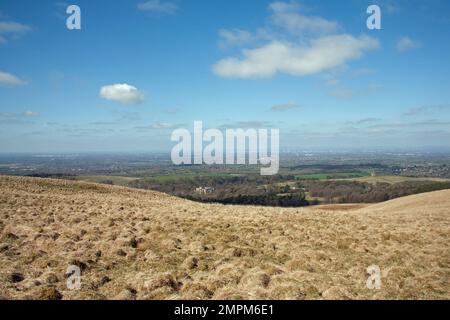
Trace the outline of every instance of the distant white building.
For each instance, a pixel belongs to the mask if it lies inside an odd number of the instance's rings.
[[[198,187],[194,190],[198,193],[201,194],[209,194],[214,192],[215,190],[214,188],[210,187]]]

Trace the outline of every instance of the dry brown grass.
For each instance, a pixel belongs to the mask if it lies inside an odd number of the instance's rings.
[[[155,192],[69,181],[60,181],[0,176],[0,297],[14,299],[219,299],[375,299],[450,298],[450,191],[442,191],[399,199],[367,207],[346,207],[290,209],[199,204]],[[65,272],[69,264],[78,264],[82,269],[82,290],[68,291],[65,282]],[[366,268],[374,264],[380,265],[383,275],[381,290],[369,290],[366,286]]]

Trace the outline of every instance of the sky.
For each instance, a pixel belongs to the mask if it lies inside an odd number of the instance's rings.
[[[394,0],[299,1],[231,0],[81,0],[68,3],[43,0],[1,0],[0,5],[0,153],[43,152],[139,152],[168,151],[174,144],[169,138],[175,128],[192,128],[194,121],[201,120],[206,128],[279,128],[281,150],[397,149],[450,150],[450,2],[445,0],[408,1]],[[73,3],[81,8],[81,30],[68,30],[66,8]],[[374,4],[381,8],[381,30],[367,29],[367,7]]]

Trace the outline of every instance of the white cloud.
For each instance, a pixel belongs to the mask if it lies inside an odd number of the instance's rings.
[[[271,122],[265,121],[254,120],[252,121],[240,121],[229,123],[224,124],[218,127],[221,129],[237,128],[242,129],[264,128],[269,128],[274,126]]]
[[[179,113],[181,111],[177,108],[167,108],[169,109],[165,109],[164,112],[165,113],[170,115],[174,115]]]
[[[170,14],[174,14],[177,12],[178,8],[174,3],[168,2],[162,2],[159,0],[152,0],[144,2],[140,3],[139,2],[137,6],[139,10],[152,12]]]
[[[12,74],[5,72],[0,71],[0,85],[6,85],[13,86],[24,85],[27,83],[16,76]]]
[[[154,122],[153,124],[144,126],[138,126],[133,128],[141,132],[152,130],[162,130],[173,129],[177,127],[178,126],[183,126],[181,125],[177,125],[169,123],[159,122]]]
[[[254,37],[251,32],[239,29],[225,30],[227,29],[223,29],[219,30],[219,32],[220,39],[219,46],[223,48],[243,45],[248,43],[252,41]]]
[[[150,126],[152,127],[150,128],[155,129],[170,129],[175,127],[175,125],[173,124],[160,122],[156,122]]]
[[[441,105],[429,105],[412,108],[402,115],[408,116],[412,116],[419,115],[425,113],[432,113],[446,111],[450,111],[450,104],[445,104]]]
[[[229,78],[264,78],[271,77],[278,73],[283,73],[297,76],[301,76],[315,74],[345,64],[348,60],[360,58],[365,51],[375,49],[379,47],[378,40],[367,36],[354,37],[345,33],[344,35],[337,35],[320,37],[312,40],[306,45],[297,45],[287,42],[277,41],[273,41],[259,48],[242,51],[243,55],[242,59],[232,57],[221,60],[213,66],[214,73],[222,77]]]
[[[275,105],[271,107],[271,111],[277,112],[281,112],[286,111],[297,108],[301,107],[296,103],[294,102],[290,102],[286,104],[276,105]]]
[[[35,117],[39,116],[39,113],[31,111],[27,111],[22,114],[26,117]]]
[[[0,22],[0,33],[4,34],[11,33],[22,33],[27,32],[31,30],[31,27],[28,26],[20,23],[14,22]]]
[[[0,21],[0,44],[8,42],[8,37],[17,37],[27,32],[31,31],[31,27],[28,26],[20,23],[9,21],[10,22]]]
[[[139,91],[136,87],[126,84],[114,84],[112,85],[103,86],[100,90],[100,96],[105,99],[114,101],[119,102],[123,104],[137,104],[143,102],[144,98],[144,94]]]
[[[294,2],[289,3],[281,2],[274,2],[269,5],[269,9],[272,13],[271,20],[273,24],[286,30],[295,35],[301,35],[305,33],[314,34],[327,34],[335,32],[338,30],[339,26],[337,22],[328,20],[321,17],[307,16],[298,13],[299,5]]]
[[[338,74],[347,68],[344,67],[339,71],[335,69],[323,75],[323,79],[325,80],[325,83],[329,89],[328,94],[329,95],[336,98],[351,98],[357,96],[361,97],[375,93],[382,90],[384,86],[374,83],[370,83],[366,86],[359,85],[358,88],[350,88],[338,78]],[[355,75],[354,71],[350,70],[350,74],[353,76]],[[362,75],[366,74],[366,70],[362,69]],[[359,76],[359,71],[356,75]],[[367,69],[368,72],[371,69]]]
[[[404,52],[413,49],[419,48],[422,46],[421,43],[408,37],[403,37],[397,42],[396,47],[397,51],[402,52]]]
[[[360,125],[370,123],[381,121],[381,119],[379,118],[371,117],[367,117],[369,118],[364,118],[359,120],[353,121],[349,121],[345,123],[348,125]]]
[[[355,92],[349,88],[342,86],[341,87],[340,85],[333,88],[329,91],[329,95],[333,97],[340,98],[350,98],[354,96],[355,94]]]
[[[31,124],[34,123],[27,118],[31,118],[39,116],[39,113],[30,111],[25,111],[27,112],[17,113],[5,113],[0,112],[0,123],[4,125],[24,125]]]

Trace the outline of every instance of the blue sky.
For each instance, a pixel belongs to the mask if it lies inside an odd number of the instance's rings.
[[[202,120],[206,127],[280,128],[282,149],[397,148],[450,150],[450,4],[447,0],[415,1],[386,0],[308,1],[293,2],[214,0],[158,0],[115,1],[97,0],[71,2],[81,8],[81,30],[67,30],[66,25],[68,3],[50,1],[3,0],[0,4],[0,152],[159,151],[169,150],[173,144],[170,140],[171,131],[180,127],[192,128],[194,120]],[[366,27],[367,7],[371,4],[379,4],[382,14],[382,30],[370,30]]]

